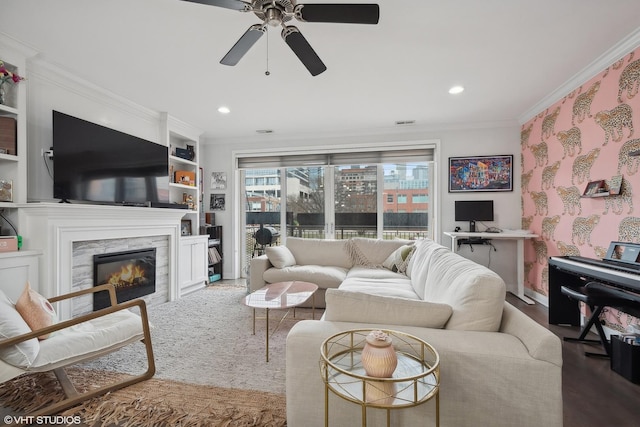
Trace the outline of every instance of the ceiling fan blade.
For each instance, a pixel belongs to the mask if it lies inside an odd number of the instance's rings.
[[[327,69],[325,65],[304,37],[295,26],[288,26],[282,30],[282,36],[285,41],[308,70],[313,76],[319,75]]]
[[[250,4],[244,2],[239,0],[182,0],[185,1],[220,7],[230,9],[242,11],[247,11],[251,10]]]
[[[379,21],[379,6],[376,4],[301,4],[296,6],[294,13],[297,19],[306,22],[343,23],[364,24],[377,24]]]
[[[232,66],[236,65],[242,58],[264,33],[266,30],[263,25],[259,24],[251,26],[220,61],[220,64]]]

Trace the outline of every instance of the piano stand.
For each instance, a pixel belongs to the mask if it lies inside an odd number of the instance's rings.
[[[565,286],[561,286],[561,292],[569,298],[585,303],[590,309],[592,313],[582,330],[580,335],[576,338],[565,337],[564,341],[570,342],[593,343],[601,343],[605,351],[605,354],[588,352],[584,352],[586,356],[610,358],[610,346],[601,324],[599,317],[605,307],[624,307],[628,301],[611,294],[607,289],[606,285],[596,282],[589,282],[584,287],[576,288]],[[592,326],[596,327],[599,336],[599,340],[585,339]]]

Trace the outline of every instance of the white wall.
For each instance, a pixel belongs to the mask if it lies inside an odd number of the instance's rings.
[[[53,201],[53,181],[47,170],[41,151],[52,147],[52,110],[56,110],[79,118],[99,124],[161,144],[160,131],[160,113],[138,105],[128,100],[73,76],[66,72],[38,59],[29,59],[27,63],[29,78],[27,116],[28,177],[27,201]]]
[[[366,135],[331,135],[326,137],[306,135],[296,138],[292,137],[282,138],[274,134],[247,140],[221,141],[201,140],[201,163],[205,177],[205,202],[211,193],[207,184],[212,172],[226,172],[228,177],[228,189],[214,192],[226,194],[226,211],[215,211],[216,225],[224,226],[224,274],[226,278],[237,277],[240,273],[238,266],[233,261],[239,259],[241,247],[238,237],[233,235],[232,226],[240,221],[236,216],[241,206],[238,200],[239,184],[234,175],[233,152],[254,149],[266,151],[273,149],[291,149],[315,147],[360,145],[368,143],[398,143],[412,141],[440,140],[437,156],[439,186],[432,199],[439,200],[436,215],[440,219],[440,231],[452,231],[456,225],[466,228],[465,224],[453,222],[454,200],[493,199],[495,206],[495,223],[487,224],[505,228],[520,228],[521,216],[520,179],[520,127],[514,124],[472,129],[456,129],[394,132],[389,131]],[[469,193],[448,193],[447,178],[448,157],[471,155],[497,155],[514,154],[514,192]],[[500,274],[507,283],[515,283],[516,277],[515,247],[513,242],[494,242],[498,251],[491,254],[490,268]],[[473,254],[464,247],[460,253],[484,265],[489,265],[488,247],[475,247]],[[449,238],[439,233],[433,238],[446,246],[450,245]]]

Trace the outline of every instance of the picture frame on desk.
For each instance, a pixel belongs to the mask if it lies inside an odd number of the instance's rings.
[[[450,193],[465,192],[488,192],[513,191],[513,155],[492,155],[486,156],[449,157],[449,186],[448,190]]]

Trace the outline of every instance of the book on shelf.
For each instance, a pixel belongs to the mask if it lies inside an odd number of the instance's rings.
[[[218,251],[215,247],[209,247],[208,251],[208,255],[209,263],[213,264],[217,263],[221,261],[221,257]]]

